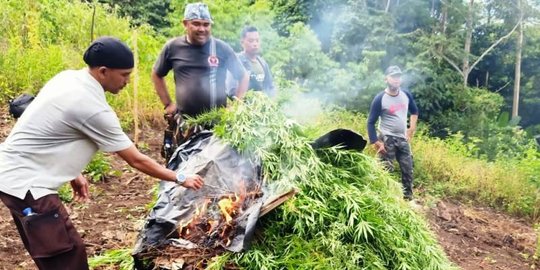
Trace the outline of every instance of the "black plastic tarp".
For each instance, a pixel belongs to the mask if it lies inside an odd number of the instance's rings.
[[[166,181],[160,182],[157,202],[151,211],[140,234],[133,253],[136,262],[141,259],[139,255],[150,248],[157,248],[172,244],[188,249],[195,248],[214,248],[218,246],[230,251],[239,252],[246,248],[253,233],[263,201],[271,194],[263,185],[260,162],[256,158],[242,156],[235,150],[212,135],[211,131],[204,131],[195,135],[176,150],[169,162],[167,167],[174,170],[179,170],[186,174],[198,174],[204,178],[204,186],[198,190],[187,189],[174,183]],[[216,209],[215,202],[221,198],[236,196],[240,194],[253,194],[245,199],[243,211],[234,217],[234,231],[230,239],[226,242],[217,235],[209,235],[204,239],[195,243],[182,238],[178,229],[189,222],[200,210],[202,205],[210,205],[208,215],[219,215],[219,210]],[[214,220],[218,220],[223,217],[215,216]]]

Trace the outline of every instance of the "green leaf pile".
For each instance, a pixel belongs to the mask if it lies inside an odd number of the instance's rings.
[[[455,269],[437,243],[425,220],[401,199],[400,184],[391,179],[390,175],[383,171],[375,159],[361,153],[341,150],[334,148],[314,151],[310,145],[311,140],[303,134],[303,128],[282,114],[276,104],[262,95],[251,92],[243,102],[236,102],[227,108],[212,111],[190,122],[200,124],[213,123],[215,134],[246,154],[255,154],[262,159],[265,178],[272,184],[283,187],[295,187],[301,191],[292,199],[259,220],[257,232],[251,248],[246,252],[235,254],[225,254],[209,263],[209,269],[221,269],[232,262],[245,269],[434,269]]]

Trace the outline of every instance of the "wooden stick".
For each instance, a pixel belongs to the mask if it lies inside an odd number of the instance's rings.
[[[134,57],[135,67],[133,71],[133,79],[134,77],[133,86],[133,94],[134,98],[133,107],[134,131],[134,144],[138,146],[139,134],[139,130],[138,107],[138,86],[139,82],[138,65],[138,61],[137,30],[134,30],[133,35],[133,43]]]

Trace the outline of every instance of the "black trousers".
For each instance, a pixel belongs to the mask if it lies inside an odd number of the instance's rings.
[[[35,200],[29,191],[23,200],[0,191],[0,198],[10,211],[22,241],[24,245],[39,269],[44,270],[85,270],[89,269],[87,259],[87,255],[83,241],[70,219],[65,208],[61,202],[57,194],[51,194]],[[31,207],[36,214],[28,216],[23,216],[23,209]]]

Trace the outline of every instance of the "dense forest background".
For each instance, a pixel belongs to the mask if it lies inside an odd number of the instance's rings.
[[[373,95],[384,88],[382,71],[389,65],[400,65],[405,71],[405,86],[414,93],[421,110],[420,119],[429,125],[429,133],[443,138],[458,133],[462,134],[464,142],[471,143],[477,155],[493,160],[500,155],[512,156],[519,155],[532,137],[540,133],[540,117],[536,117],[540,104],[540,80],[537,72],[540,62],[538,1],[528,0],[445,1],[435,0],[368,0],[262,1],[245,0],[241,1],[208,1],[214,19],[213,34],[239,49],[239,33],[243,26],[250,24],[259,27],[263,41],[264,56],[269,62],[283,92],[289,93],[296,89],[323,102],[365,114]],[[1,9],[4,22],[0,27],[0,67],[0,89],[4,100],[24,91],[36,92],[48,78],[63,68],[76,68],[82,64],[78,56],[91,39],[101,35],[114,35],[127,40],[138,39],[140,89],[151,90],[148,73],[162,44],[169,38],[183,34],[181,19],[186,1],[176,0],[104,0],[67,3],[61,0],[21,1],[4,0]],[[156,101],[152,91],[146,91],[148,103],[146,116],[151,115]]]

